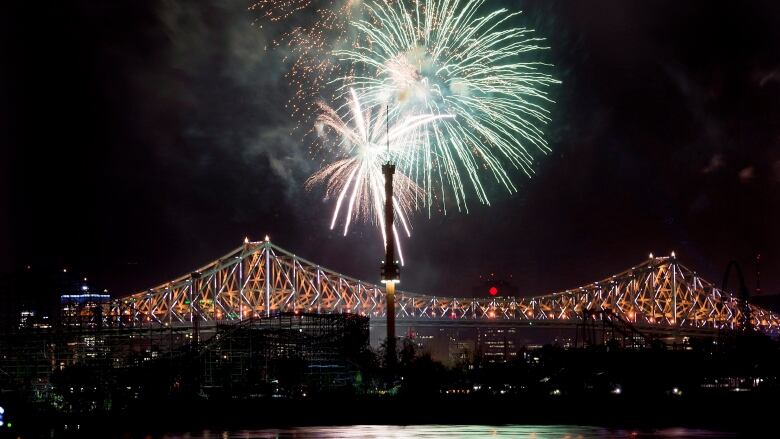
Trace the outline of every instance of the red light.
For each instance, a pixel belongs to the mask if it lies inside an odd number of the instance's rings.
[[[496,296],[498,293],[498,288],[494,286],[491,286],[489,289],[489,294],[492,296]]]

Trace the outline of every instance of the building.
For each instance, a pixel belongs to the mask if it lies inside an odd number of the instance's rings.
[[[506,362],[516,359],[521,346],[518,342],[518,334],[516,328],[510,328],[499,327],[493,328],[488,327],[479,329],[477,337],[477,348],[483,360],[489,362]]]
[[[109,294],[91,292],[89,286],[85,284],[80,287],[80,292],[73,294],[62,294],[60,297],[60,316],[62,325],[67,327],[76,328],[95,329],[102,328],[110,313],[111,298]]]
[[[369,347],[369,318],[353,314],[336,314],[280,313],[267,318],[254,319],[228,325],[218,325],[214,334],[208,340],[204,340],[200,357],[203,362],[201,383],[206,394],[228,394],[234,397],[271,396],[305,396],[305,393],[349,387],[358,384],[361,366]]]
[[[29,329],[48,329],[52,327],[51,322],[47,315],[42,315],[33,310],[22,310],[19,316],[18,329],[22,330]]]

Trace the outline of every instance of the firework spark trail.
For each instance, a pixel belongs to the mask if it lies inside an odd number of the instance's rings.
[[[387,115],[382,107],[377,111],[363,110],[358,95],[354,89],[350,89],[348,102],[349,118],[345,121],[332,106],[319,102],[320,113],[317,119],[317,131],[324,137],[332,130],[339,138],[337,149],[346,157],[325,166],[307,180],[306,185],[307,190],[324,183],[326,190],[326,198],[337,198],[330,229],[334,229],[341,215],[344,220],[343,234],[346,235],[353,220],[361,217],[377,224],[382,232],[385,244],[383,206],[385,201],[384,192],[384,176],[381,171],[381,164],[389,160],[402,163],[411,157],[407,152],[419,148],[421,128],[452,118],[449,114],[419,114],[408,117],[389,128],[386,123]],[[417,206],[416,202],[422,195],[422,190],[415,182],[400,172],[394,180],[394,195],[392,202],[395,213],[408,236],[410,236],[408,216]],[[400,259],[403,264],[403,256],[399,240],[397,240]],[[397,228],[393,226],[393,233],[398,238]],[[346,213],[344,206],[346,200]]]
[[[309,7],[312,5],[312,0],[258,0],[247,8],[251,11],[259,11],[263,17],[271,21],[280,21],[288,18],[296,13]]]
[[[510,20],[520,14],[501,9],[478,15],[486,0],[401,0],[392,2],[369,0],[364,3],[366,17],[352,22],[361,38],[358,45],[334,52],[341,60],[352,65],[356,73],[337,78],[337,95],[343,96],[352,88],[360,88],[362,99],[371,107],[389,106],[390,117],[397,119],[425,114],[451,114],[455,116],[439,123],[417,127],[419,143],[413,158],[407,156],[400,164],[403,172],[421,184],[429,213],[437,192],[441,197],[443,207],[446,191],[452,191],[457,207],[466,209],[466,183],[470,184],[480,202],[490,204],[479,169],[487,168],[495,180],[512,192],[518,190],[510,177],[509,168],[520,169],[530,177],[534,151],[549,152],[542,128],[549,120],[547,87],[560,82],[542,71],[548,64],[524,59],[545,48],[540,45],[543,39],[531,36],[532,30],[510,26]]]
[[[285,45],[294,58],[288,78],[296,91],[289,103],[300,127],[314,127],[322,135],[333,131],[341,137],[337,158],[306,181],[307,188],[324,182],[327,198],[337,198],[330,229],[343,217],[345,235],[352,220],[362,218],[378,224],[384,236],[382,208],[384,195],[381,162],[391,157],[398,166],[398,197],[392,201],[401,225],[409,235],[407,215],[421,206],[427,206],[429,215],[437,198],[446,212],[446,200],[451,193],[458,208],[467,210],[466,193],[472,188],[480,202],[490,204],[483,182],[485,171],[511,192],[518,190],[509,176],[513,167],[531,175],[534,152],[549,150],[542,130],[549,118],[547,88],[558,81],[544,72],[549,65],[532,61],[543,48],[529,29],[512,27],[510,20],[519,14],[502,9],[480,15],[486,0],[259,0],[254,8],[272,23],[291,19],[292,24],[276,47]],[[393,127],[389,136],[381,137],[386,116],[400,122]],[[380,109],[375,113],[362,111],[355,88],[368,108]],[[320,102],[324,95],[329,102],[347,102],[334,109]],[[389,137],[392,144],[390,152],[382,152]],[[308,21],[293,16],[305,10]]]
[[[273,47],[283,50],[289,54],[284,60],[290,61],[290,69],[286,76],[294,90],[294,94],[288,101],[288,106],[294,119],[298,122],[298,128],[308,129],[312,126],[311,122],[319,110],[318,103],[322,96],[330,94],[329,99],[333,99],[332,90],[327,91],[327,84],[332,78],[349,72],[349,66],[344,66],[333,56],[336,49],[350,46],[354,43],[348,33],[349,23],[354,19],[362,16],[362,0],[257,0],[248,9],[258,15],[258,22],[284,23],[289,30],[282,31],[273,42]]]

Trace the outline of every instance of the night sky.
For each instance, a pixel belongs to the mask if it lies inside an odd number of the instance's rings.
[[[276,244],[322,265],[368,281],[377,281],[382,250],[379,232],[372,226],[355,226],[347,237],[328,229],[333,202],[323,202],[322,190],[305,191],[303,181],[321,165],[284,105],[293,93],[284,76],[288,68],[284,52],[270,48],[276,29],[260,28],[245,2],[105,1],[49,1],[18,1],[0,13],[0,272],[9,273],[25,269],[56,270],[66,267],[118,295],[148,288],[194,269],[240,245],[245,236],[259,241],[267,233]],[[546,128],[553,153],[538,158],[533,179],[514,173],[520,191],[514,195],[491,186],[492,206],[479,205],[473,195],[468,214],[451,209],[446,216],[415,215],[412,240],[403,240],[407,264],[402,271],[402,289],[440,295],[470,295],[481,274],[509,278],[520,296],[549,292],[597,280],[641,262],[651,252],[662,255],[675,250],[683,263],[718,284],[730,259],[741,262],[750,288],[755,284],[754,255],[762,253],[762,287],[766,293],[780,293],[780,6],[777,0],[734,2],[692,1],[536,1],[514,2],[524,13],[518,23],[536,28],[552,48],[545,54],[561,84],[553,89],[552,123]]]

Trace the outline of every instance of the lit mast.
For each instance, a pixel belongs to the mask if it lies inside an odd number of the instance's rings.
[[[388,131],[387,140],[387,149],[388,157],[387,162],[382,165],[382,172],[384,176],[385,188],[385,257],[381,270],[381,282],[385,284],[386,297],[387,353],[388,363],[392,365],[395,359],[395,347],[396,343],[395,332],[395,284],[400,281],[400,268],[398,262],[395,258],[395,237],[393,232],[394,214],[392,201],[393,197],[393,177],[395,170],[395,166],[390,155],[389,134],[389,107],[386,112],[387,121],[386,126]]]

